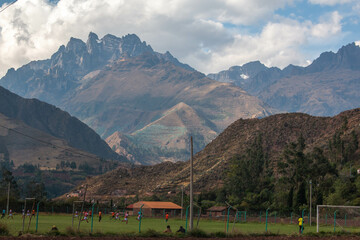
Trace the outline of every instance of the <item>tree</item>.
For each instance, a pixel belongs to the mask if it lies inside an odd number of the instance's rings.
[[[75,169],[76,169],[76,164],[73,160],[70,164],[70,168]]]
[[[43,182],[36,182],[33,180],[31,180],[31,181],[27,183],[25,191],[26,193],[26,197],[30,197],[35,198],[38,200],[41,200],[46,199],[47,193],[46,194],[45,186]]]
[[[8,185],[10,182],[10,195],[16,198],[18,198],[20,197],[20,193],[18,185],[11,171],[8,170],[8,169],[3,166],[1,168],[1,180],[0,184],[1,192],[3,193],[7,193]]]
[[[236,155],[231,159],[226,181],[226,189],[229,197],[233,203],[238,203],[244,206],[254,206],[261,207],[261,204],[270,201],[272,196],[271,191],[273,187],[273,182],[271,179],[272,171],[269,171],[268,164],[268,155],[264,152],[262,134],[257,135],[252,143],[243,155]],[[269,189],[269,192],[262,190]]]
[[[219,189],[216,194],[216,202],[224,204],[224,203],[226,200],[226,191],[223,187],[222,189]]]
[[[78,169],[83,171],[88,174],[92,174],[94,172],[94,168],[93,168],[86,162],[81,164],[80,164]]]
[[[70,167],[70,163],[71,162],[67,161],[66,160],[65,167],[69,168]]]
[[[293,199],[294,191],[294,187],[291,187],[289,192],[287,202],[287,206],[289,210],[292,210],[293,206]]]
[[[298,208],[303,205],[306,205],[307,204],[306,195],[306,186],[305,182],[301,182],[301,183],[298,189],[296,199],[296,207]]]

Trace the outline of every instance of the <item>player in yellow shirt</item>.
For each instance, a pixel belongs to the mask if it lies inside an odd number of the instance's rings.
[[[303,228],[303,219],[301,216],[298,220],[299,224],[299,234],[302,234]]]

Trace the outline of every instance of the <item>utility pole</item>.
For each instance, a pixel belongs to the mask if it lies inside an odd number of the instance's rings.
[[[183,197],[184,191],[184,187],[182,184],[181,188],[182,192],[181,201],[181,220],[183,220]]]
[[[312,221],[311,217],[312,219],[312,180],[310,180],[309,184],[310,182],[310,210],[309,215],[310,213],[310,220],[309,218],[310,222],[310,227],[312,222]]]
[[[6,213],[8,216],[9,212],[9,204],[10,190],[10,180],[8,183],[8,189],[7,200],[7,204]]]
[[[192,135],[190,139],[191,149],[190,166],[190,217],[189,228],[191,232],[193,228],[193,140]]]

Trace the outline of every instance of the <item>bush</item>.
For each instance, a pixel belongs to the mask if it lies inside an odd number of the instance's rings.
[[[140,234],[142,237],[160,237],[164,235],[160,233],[153,229],[148,229],[148,230]]]
[[[9,235],[9,231],[8,226],[4,223],[0,223],[0,235],[3,236],[7,236]]]
[[[226,233],[222,231],[217,231],[219,232],[211,233],[210,237],[213,238],[226,238],[227,237]]]
[[[65,232],[67,236],[76,236],[77,235],[77,231],[73,228],[69,226],[70,227],[67,227]]]
[[[52,230],[48,232],[47,235],[50,236],[59,236],[60,234],[60,232],[58,231]]]
[[[189,234],[187,235],[194,237],[202,238],[206,238],[209,237],[206,232],[200,229],[196,228],[191,231],[187,233]]]

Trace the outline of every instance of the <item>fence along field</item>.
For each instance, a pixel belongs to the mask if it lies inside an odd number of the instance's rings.
[[[212,214],[201,215],[198,222],[198,215],[194,215],[194,228],[198,228],[208,233],[212,233],[221,232],[231,234],[261,234],[270,233],[275,234],[294,235],[298,234],[298,219],[300,215],[295,213],[283,214],[279,214],[275,211],[269,211],[266,216],[266,211],[250,212],[243,211],[227,215],[227,211],[218,216],[210,215]],[[166,222],[163,214],[149,217],[143,217],[141,221],[141,228],[135,216],[130,216],[127,224],[121,221],[124,219],[124,212],[120,212],[120,220],[115,220],[111,219],[111,214],[105,211],[103,213],[101,222],[98,221],[98,215],[96,210],[93,219],[89,217],[89,222],[81,221],[80,226],[80,231],[88,235],[91,231],[92,220],[93,224],[92,232],[106,234],[120,234],[144,232],[150,229],[159,232],[163,232],[169,224],[173,233],[177,231],[181,225],[186,228],[185,213],[182,221],[180,215],[175,216],[170,213],[170,219]],[[334,211],[324,208],[319,215],[320,231],[331,233],[345,232],[360,233],[360,218],[358,209],[352,209],[338,208],[334,219]],[[78,218],[74,218],[74,222],[72,224],[73,214],[69,213],[50,213],[40,212],[38,220],[38,234],[45,234],[49,232],[54,224],[62,234],[67,234],[73,225],[73,229],[76,231],[79,221],[80,213]],[[10,231],[10,235],[17,236],[25,224],[24,232],[28,231],[34,233],[36,229],[36,219],[28,217],[23,221],[22,214],[15,214],[13,219],[5,217],[1,219],[1,223],[6,224]],[[308,215],[304,210],[304,224],[305,228],[304,233],[316,233],[316,216],[313,217],[311,227]]]

